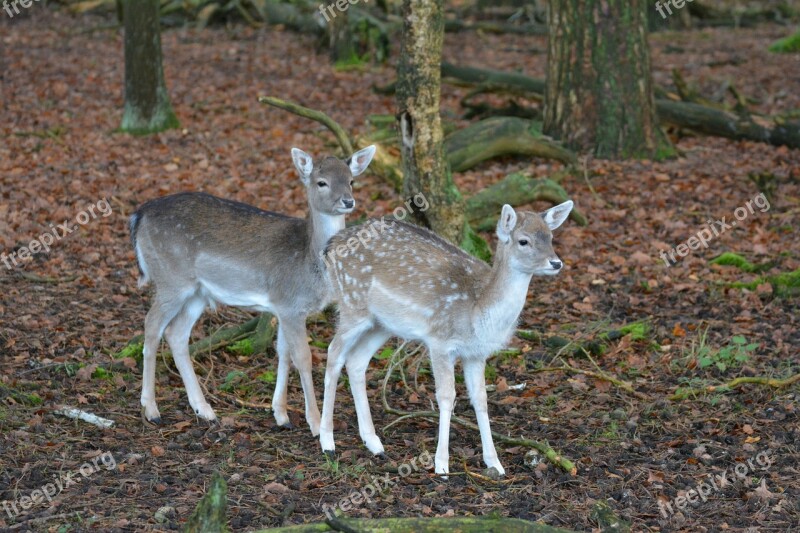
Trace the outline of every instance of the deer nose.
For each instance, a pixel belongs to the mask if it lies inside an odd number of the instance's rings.
[[[557,260],[549,260],[550,264],[555,270],[559,270],[561,269],[563,265],[561,261]]]
[[[354,207],[355,203],[354,199],[342,199],[342,203],[345,208],[349,209]]]

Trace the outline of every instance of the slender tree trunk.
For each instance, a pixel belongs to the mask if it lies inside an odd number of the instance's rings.
[[[668,141],[659,128],[655,110],[649,48],[647,38],[647,10],[653,7],[647,0],[550,0],[548,63],[545,101],[544,132],[576,148],[591,149],[600,157],[651,157],[671,153]]]
[[[353,60],[356,56],[352,33],[348,21],[348,9],[339,11],[335,8],[331,10],[333,14],[327,24],[327,29],[329,41],[330,57],[333,62],[345,62]]]
[[[443,135],[439,113],[441,76],[441,58],[444,30],[443,0],[405,0],[403,8],[403,30],[396,95],[399,112],[398,117],[401,136],[402,167],[404,176],[404,195],[409,198],[421,192],[428,200],[431,207],[424,212],[417,209],[412,212],[417,220],[445,238],[458,245],[462,244],[467,232],[464,201],[453,182],[451,172],[444,153]]]
[[[125,33],[125,106],[120,130],[136,134],[147,134],[178,127],[179,124],[170,103],[163,75],[159,19],[159,0],[125,0],[123,10]]]

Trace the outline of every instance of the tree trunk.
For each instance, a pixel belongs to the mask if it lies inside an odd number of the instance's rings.
[[[550,4],[547,78],[546,82],[544,132],[576,148],[591,149],[600,157],[653,157],[668,146],[666,138],[659,128],[656,118],[647,34],[647,11],[651,6],[644,0],[551,0]]]
[[[159,0],[126,0],[124,4],[125,50],[125,106],[120,130],[136,134],[148,134],[180,126],[170,103],[163,75],[159,20]]]
[[[327,22],[326,28],[329,40],[329,51],[331,59],[334,63],[339,62],[349,62],[356,58],[355,47],[354,49],[353,38],[348,21],[348,9],[340,10],[334,7],[328,10],[329,15],[325,17]]]
[[[444,30],[443,0],[404,0],[403,32],[398,72],[397,97],[399,126],[401,134],[401,150],[405,197],[422,193],[428,200],[431,207],[424,212],[415,209],[414,215],[419,221],[456,245],[461,245],[468,232],[466,227],[464,201],[453,182],[450,169],[444,155],[443,135],[439,113],[441,76],[441,58]]]

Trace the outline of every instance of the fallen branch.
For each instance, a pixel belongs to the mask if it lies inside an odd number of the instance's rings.
[[[673,101],[661,99],[656,101],[658,116],[661,122],[692,130],[702,134],[727,138],[737,140],[747,140],[761,142],[777,146],[785,145],[790,148],[800,148],[800,121],[766,117],[748,117],[694,103]]]
[[[680,401],[689,397],[716,392],[725,392],[744,384],[754,384],[768,386],[774,388],[784,388],[800,381],[800,374],[796,374],[786,379],[777,379],[760,376],[754,377],[739,377],[720,385],[714,385],[703,387],[679,389],[672,395],[668,397],[672,401]]]
[[[572,374],[582,374],[599,380],[606,381],[628,393],[642,400],[649,400],[650,398],[643,393],[636,390],[630,383],[610,375],[602,371],[594,371],[582,369],[565,364],[564,366],[550,367],[544,367],[531,370],[531,373],[554,372],[564,372]]]
[[[331,117],[320,111],[311,109],[279,98],[267,96],[260,96],[258,101],[290,112],[299,116],[313,120],[325,126],[334,134],[346,157],[349,157],[353,152],[352,143],[346,131],[335,121]]]
[[[491,431],[493,438],[501,442],[512,445],[529,447],[537,450],[543,454],[551,463],[572,475],[576,475],[577,469],[573,463],[551,448],[548,444],[524,438],[513,438]],[[381,395],[381,400],[385,411],[400,417],[383,428],[384,431],[402,421],[412,418],[425,418],[431,420],[438,420],[440,414],[435,411],[408,412],[392,408],[388,403],[386,392],[388,382],[395,368],[404,358],[397,363],[394,359],[400,349],[396,350],[383,381]],[[451,422],[475,431],[480,431],[479,426],[457,416],[451,415]]]
[[[517,25],[513,24],[488,21],[467,22],[455,19],[449,19],[445,21],[445,31],[457,33],[463,31],[478,31],[486,33],[499,34],[538,35],[543,36],[548,34],[548,29],[546,25],[542,24],[531,24]]]
[[[240,340],[255,331],[262,317],[255,317],[241,325],[222,329],[190,345],[189,350],[191,356],[201,351],[212,351],[236,341]]]
[[[106,419],[85,411],[74,408],[63,407],[63,408],[53,411],[53,414],[60,415],[65,417],[84,421],[104,429],[112,428],[116,423],[112,420]]]

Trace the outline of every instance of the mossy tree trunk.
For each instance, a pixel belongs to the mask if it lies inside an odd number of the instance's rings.
[[[659,128],[656,116],[647,33],[647,10],[653,7],[646,0],[551,0],[549,18],[548,65],[545,99],[544,130],[546,134],[562,140],[574,148],[593,150],[597,156],[609,158],[652,157],[670,150],[668,141]]]
[[[402,166],[404,177],[404,193],[407,198],[422,193],[428,200],[431,207],[424,212],[414,209],[414,216],[422,223],[457,245],[461,244],[465,234],[465,203],[453,182],[451,172],[444,153],[443,134],[439,112],[441,77],[441,56],[444,32],[443,0],[405,0],[403,8],[403,32],[398,73],[397,95],[398,115],[401,137]]]
[[[352,33],[348,19],[348,9],[340,10],[335,8],[328,10],[328,15],[331,19],[327,23],[327,30],[328,34],[331,60],[334,62],[348,62],[353,60],[357,57],[355,50]]]
[[[123,0],[123,12],[125,35],[125,101],[124,112],[120,129],[126,132],[137,134],[147,134],[178,127],[179,123],[173,111],[168,95],[163,74],[158,0]]]

